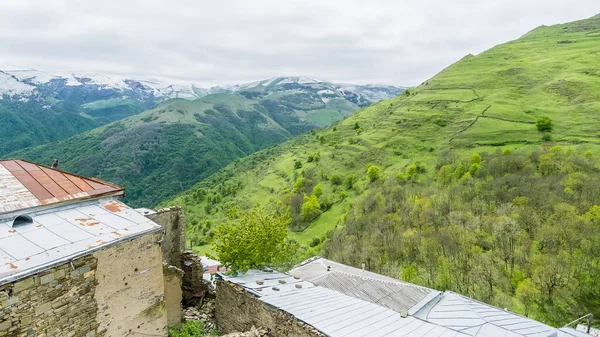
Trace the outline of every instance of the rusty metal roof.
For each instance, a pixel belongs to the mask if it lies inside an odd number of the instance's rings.
[[[4,213],[13,213],[25,209],[60,203],[73,200],[77,200],[110,195],[124,195],[124,188],[95,178],[88,178],[43,166],[23,160],[0,160],[0,215]]]

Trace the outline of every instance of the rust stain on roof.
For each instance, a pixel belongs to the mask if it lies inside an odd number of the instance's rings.
[[[10,233],[16,233],[16,230],[12,229],[7,231]]]
[[[94,226],[99,224],[101,222],[95,221],[91,218],[76,218],[75,220],[79,222],[81,226]]]
[[[112,234],[114,234],[120,237],[124,236],[122,235],[124,234],[119,233],[116,231],[112,232]]]
[[[60,203],[65,201],[91,198],[111,194],[123,194],[123,188],[113,184],[94,178],[89,178],[46,167],[23,160],[0,160],[0,189],[4,191],[0,195],[0,213],[9,212],[44,205]]]
[[[9,263],[10,268],[13,269],[18,269],[18,267],[11,263]]]
[[[130,208],[125,205],[116,201],[112,201],[105,204],[104,203],[104,208],[112,212],[119,212],[125,209],[129,209]]]

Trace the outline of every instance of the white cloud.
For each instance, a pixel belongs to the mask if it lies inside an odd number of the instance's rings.
[[[360,83],[418,84],[468,53],[476,54],[497,44],[516,38],[539,25],[559,23],[590,17],[600,12],[600,3],[596,0],[482,0],[360,1],[344,0],[312,1],[256,1],[232,0],[210,1],[185,0],[175,1],[44,1],[3,0],[0,4],[0,64],[13,64],[42,70],[66,72],[71,71],[102,72],[137,76],[170,78],[193,81],[205,85],[236,83],[285,75],[303,75],[331,80]]]

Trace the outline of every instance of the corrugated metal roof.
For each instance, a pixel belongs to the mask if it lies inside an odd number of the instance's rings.
[[[408,283],[367,271],[337,263],[333,261],[318,257],[308,260],[291,270],[290,274],[306,279],[320,286],[334,290],[350,296],[387,307],[398,312],[409,309],[417,304],[425,298],[434,290]]]
[[[162,230],[160,226],[118,201],[113,197],[85,201],[75,204],[42,209],[33,213],[28,213],[33,222],[12,227],[12,220],[0,221],[0,285],[29,275],[63,262],[112,244],[151,232]]]
[[[328,336],[409,336],[413,337],[428,336],[441,336],[445,337],[466,336],[465,334],[409,316],[404,318],[397,312],[388,308],[352,297],[336,291],[312,284],[297,277],[273,271],[260,271],[252,270],[241,276],[230,277],[223,274],[219,274],[223,279],[244,287],[250,293],[256,295],[258,299],[272,306],[287,312]]]
[[[86,178],[22,160],[1,160],[0,165],[0,214],[15,212],[20,210],[73,200],[104,196],[111,194],[123,194],[123,188],[94,178]],[[0,218],[7,218],[6,214]]]
[[[452,292],[447,291],[431,301],[416,312],[413,316],[424,320],[462,332],[470,336],[485,337],[501,336],[506,337],[546,337],[579,336],[571,329],[558,329],[534,320],[469,298]]]

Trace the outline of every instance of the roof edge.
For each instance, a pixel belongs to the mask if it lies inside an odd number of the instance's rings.
[[[108,248],[122,242],[134,240],[140,237],[160,231],[164,231],[164,227],[160,226],[143,232],[139,233],[101,245],[92,248],[48,263],[36,267],[31,269],[25,270],[19,273],[12,274],[3,279],[0,279],[0,286],[17,281],[54,267],[79,258],[85,256],[89,255],[105,248]]]
[[[19,216],[37,212],[41,210],[48,210],[67,205],[80,203],[92,200],[110,197],[120,197],[125,195],[123,188],[122,190],[106,192],[105,193],[74,199],[66,200],[55,203],[25,208],[20,209],[8,212],[0,212],[0,221],[7,220],[15,218]]]

